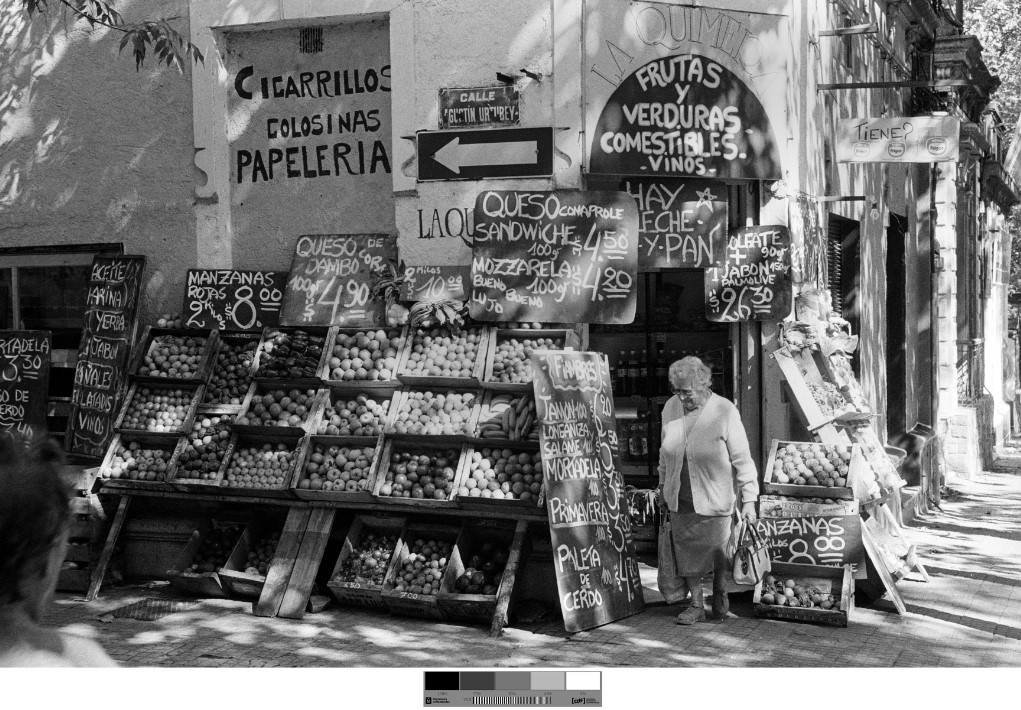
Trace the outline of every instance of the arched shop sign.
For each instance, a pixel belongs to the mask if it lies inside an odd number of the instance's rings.
[[[603,108],[593,134],[589,165],[589,174],[669,176],[683,175],[722,179],[778,179],[782,177],[780,154],[768,116],[755,93],[727,67],[702,55],[688,53],[659,58],[645,64],[629,75],[614,91]]]

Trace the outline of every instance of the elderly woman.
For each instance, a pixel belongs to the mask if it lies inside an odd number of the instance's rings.
[[[741,513],[750,524],[756,518],[754,505],[758,495],[757,473],[750,451],[746,433],[735,404],[710,391],[712,371],[698,358],[686,357],[670,365],[668,374],[674,395],[664,407],[662,444],[660,454],[658,499],[664,511],[660,545],[659,586],[668,603],[682,602],[690,591],[692,603],[677,616],[677,623],[688,625],[705,620],[702,579],[713,571],[712,613],[718,618],[726,617],[729,605],[724,589],[724,571],[729,563],[725,553],[737,501],[735,490],[740,490]]]
[[[28,449],[9,435],[0,433],[0,667],[24,666],[45,667],[89,667],[116,665],[97,644],[87,639],[43,628],[40,624],[42,616],[52,597],[66,552],[70,514],[68,492],[60,479],[61,451],[52,440],[41,442]]]

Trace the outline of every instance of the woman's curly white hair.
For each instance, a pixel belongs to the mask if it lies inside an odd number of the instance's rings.
[[[668,373],[670,383],[674,388],[679,387],[681,378],[686,378],[705,389],[709,389],[712,381],[712,370],[699,358],[692,356],[687,356],[671,364]]]

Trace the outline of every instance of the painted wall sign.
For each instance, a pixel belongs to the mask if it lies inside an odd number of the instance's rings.
[[[45,434],[48,430],[46,423],[51,344],[51,333],[47,331],[6,331],[0,331],[0,434],[6,432],[29,439]]]
[[[637,206],[629,194],[620,192],[570,191],[543,192],[489,191],[479,194],[475,208],[475,233],[472,256],[469,310],[473,318],[486,321],[630,323],[634,321],[637,299]]]
[[[786,154],[788,94],[787,51],[790,34],[788,18],[781,15],[659,3],[597,0],[584,5],[590,20],[602,28],[599,39],[585,44],[585,131],[589,174],[678,176],[683,175],[709,178],[780,179]]]
[[[643,611],[644,603],[632,531],[633,526],[624,490],[608,361],[604,354],[589,352],[534,352],[532,360],[546,499],[558,592],[567,632],[596,627]]]
[[[71,406],[64,446],[68,452],[90,458],[102,458],[113,436],[113,423],[119,410],[129,353],[137,328],[137,304],[145,262],[143,256],[96,256],[92,265],[83,330],[74,377]]]
[[[360,235],[304,235],[298,238],[284,294],[280,318],[281,326],[316,326],[341,325],[347,327],[364,327],[380,325],[384,322],[381,305],[371,298],[370,290],[374,271],[380,270],[386,261],[396,261],[396,241],[392,236],[377,234]]]
[[[728,207],[726,185],[705,181],[649,178],[624,180],[620,187],[634,196],[639,206],[639,237],[638,270],[642,272],[680,268],[707,268],[716,261],[726,245],[728,224]]]
[[[517,125],[520,121],[519,92],[515,87],[502,84],[492,86],[469,88],[443,88],[439,90],[439,128],[443,129],[472,127]]]
[[[410,266],[405,268],[403,285],[401,293],[401,300],[424,302],[432,302],[451,299],[465,300],[467,296],[470,279],[470,267],[466,266],[436,265],[432,266]]]
[[[838,162],[864,163],[869,162],[926,163],[959,160],[960,119],[955,117],[899,117],[895,118],[876,118],[840,119],[838,123],[836,153]]]
[[[771,225],[743,227],[731,231],[721,262],[705,271],[705,298],[707,319],[716,322],[731,322],[757,320],[781,320],[790,314],[793,303],[793,286],[791,274],[791,245],[790,232],[786,227]]]
[[[838,565],[864,563],[864,550],[861,531],[861,519],[859,515],[836,515],[832,516],[812,516],[785,518],[760,518],[756,528],[770,543],[770,553],[773,560],[792,563],[815,565]]]
[[[418,157],[418,177],[419,181],[511,177],[548,176],[553,172],[553,127],[530,127],[520,128],[445,131],[425,131],[417,133]]]
[[[287,278],[287,272],[192,269],[188,271],[186,285],[183,312],[186,326],[205,329],[216,328],[223,330],[260,330],[266,326],[273,327],[278,325],[282,300]]]

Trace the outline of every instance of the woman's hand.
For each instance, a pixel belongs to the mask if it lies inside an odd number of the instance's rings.
[[[754,524],[757,520],[757,516],[755,512],[755,507],[754,503],[745,503],[742,507],[742,516],[748,524]]]
[[[663,508],[665,507],[665,500],[663,492],[663,488],[661,484],[656,490],[656,503],[658,507]]]

